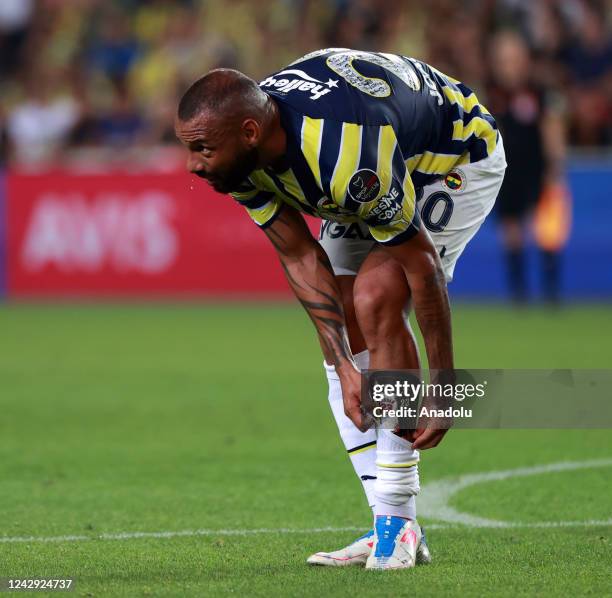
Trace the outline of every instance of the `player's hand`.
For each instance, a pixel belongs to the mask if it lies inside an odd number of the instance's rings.
[[[413,444],[413,449],[423,450],[436,447],[442,440],[448,429],[446,428],[426,428],[422,429],[418,429],[410,432],[409,437],[411,433],[413,438],[408,438]]]
[[[350,418],[357,428],[363,432],[367,430],[370,426],[370,419],[363,414],[361,407],[361,376],[358,370],[351,365],[347,365],[341,370],[337,369],[340,379],[342,390],[344,409],[346,416]]]

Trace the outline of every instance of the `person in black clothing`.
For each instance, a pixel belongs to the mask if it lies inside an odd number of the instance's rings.
[[[491,63],[491,82],[488,92],[488,104],[497,121],[504,138],[508,165],[505,178],[496,205],[506,255],[508,280],[512,299],[520,305],[528,299],[525,262],[526,230],[527,221],[546,188],[550,185],[558,186],[563,178],[563,165],[566,142],[560,102],[549,92],[532,80],[533,64],[528,47],[520,36],[512,32],[501,32],[495,36],[492,42]],[[543,293],[548,301],[557,302],[559,298],[560,270],[559,251],[541,248]]]

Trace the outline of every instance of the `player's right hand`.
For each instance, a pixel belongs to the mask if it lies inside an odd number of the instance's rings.
[[[344,409],[345,415],[350,418],[357,428],[363,432],[369,428],[372,422],[370,417],[364,415],[361,406],[361,374],[356,368],[351,365],[343,369],[337,369],[340,379],[342,390]]]

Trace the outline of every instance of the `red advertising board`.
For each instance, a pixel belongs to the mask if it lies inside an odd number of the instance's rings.
[[[204,182],[187,174],[83,175],[54,173],[35,176],[11,173],[7,178],[8,255],[7,292],[12,297],[40,296],[159,295],[276,295],[287,296],[290,292],[271,244],[242,208],[229,197],[217,194]]]

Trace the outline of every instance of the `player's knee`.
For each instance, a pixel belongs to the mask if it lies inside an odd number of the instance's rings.
[[[355,286],[354,297],[354,308],[357,319],[363,331],[374,330],[381,330],[386,322],[392,323],[401,317],[406,299],[403,293],[400,297],[394,288],[387,286],[384,281],[369,280],[360,282],[358,280]]]

